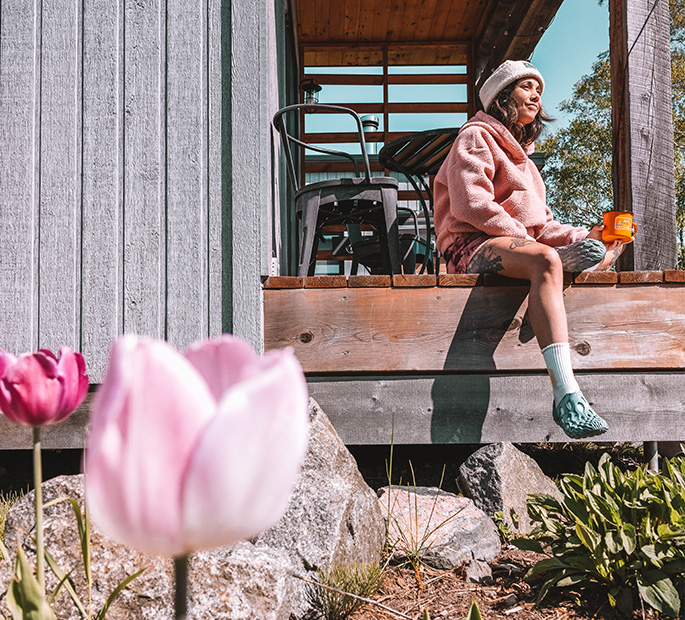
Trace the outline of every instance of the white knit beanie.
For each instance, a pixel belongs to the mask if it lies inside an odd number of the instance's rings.
[[[543,77],[535,66],[527,61],[520,61],[506,60],[496,69],[484,83],[479,92],[479,97],[486,112],[492,102],[503,89],[512,83],[527,77],[532,77],[538,80],[543,90],[545,85]]]

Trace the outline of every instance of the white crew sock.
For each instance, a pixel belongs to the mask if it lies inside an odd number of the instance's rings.
[[[579,391],[579,386],[574,376],[571,363],[570,350],[569,343],[554,343],[541,350],[546,365],[553,385],[554,400],[557,405],[566,394]]]

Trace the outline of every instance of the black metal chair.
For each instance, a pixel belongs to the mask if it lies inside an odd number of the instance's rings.
[[[413,187],[418,197],[425,220],[425,236],[421,241],[422,246],[426,248],[421,271],[438,272],[437,253],[435,251],[435,266],[431,259],[434,253],[432,220],[429,206],[433,203],[432,192],[426,178],[435,175],[446,158],[459,131],[459,128],[443,128],[408,134],[386,144],[379,153],[379,161],[386,169],[403,174]],[[424,197],[424,191],[428,198],[428,204]]]
[[[398,182],[395,178],[371,176],[362,123],[359,116],[353,110],[340,106],[324,104],[295,104],[279,110],[274,117],[273,124],[280,135],[286,160],[289,177],[294,189],[299,238],[298,276],[313,275],[315,267],[319,239],[325,226],[336,224],[342,224],[359,229],[364,224],[370,224],[378,238],[382,272],[389,274],[401,273],[401,262],[397,215],[397,196]],[[289,131],[286,122],[287,115],[298,116],[302,109],[307,112],[322,111],[347,114],[352,116],[356,122],[363,166],[363,176],[359,172],[358,158],[351,154],[306,143],[297,138],[294,131]],[[342,157],[352,161],[356,177],[321,181],[300,186],[291,151],[292,144],[315,152]]]

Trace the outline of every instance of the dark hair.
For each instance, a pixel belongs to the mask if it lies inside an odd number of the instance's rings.
[[[512,134],[517,141],[524,147],[529,145],[537,140],[541,133],[544,127],[543,122],[548,122],[552,120],[541,107],[535,118],[530,124],[523,126],[518,123],[518,116],[516,103],[511,94],[521,79],[504,88],[495,98],[488,108],[487,113],[502,123]]]

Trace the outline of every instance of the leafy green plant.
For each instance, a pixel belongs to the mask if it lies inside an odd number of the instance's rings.
[[[514,538],[515,534],[506,523],[503,511],[498,511],[493,514],[492,519],[497,528],[500,540],[503,544],[507,544]],[[519,517],[516,513],[512,513],[511,515],[514,526],[518,528],[519,521]]]
[[[383,569],[378,564],[370,563],[361,563],[348,565],[337,565],[317,570],[318,583],[312,586],[308,591],[309,601],[312,607],[319,615],[327,620],[343,620],[351,615],[364,604],[364,598],[368,598],[377,591]]]
[[[545,494],[529,495],[528,510],[531,519],[538,524],[528,539],[517,539],[511,542],[521,549],[543,552],[543,545],[549,545],[551,556],[537,563],[528,573],[527,578],[544,577],[537,600],[543,600],[552,587],[588,586],[605,594],[611,606],[628,615],[632,613],[638,599],[664,614],[677,617],[681,608],[680,593],[685,586],[685,459],[664,460],[662,474],[647,471],[644,467],[624,473],[610,462],[609,455],[602,455],[597,469],[588,463],[582,476],[565,474],[560,481],[562,501]]]

